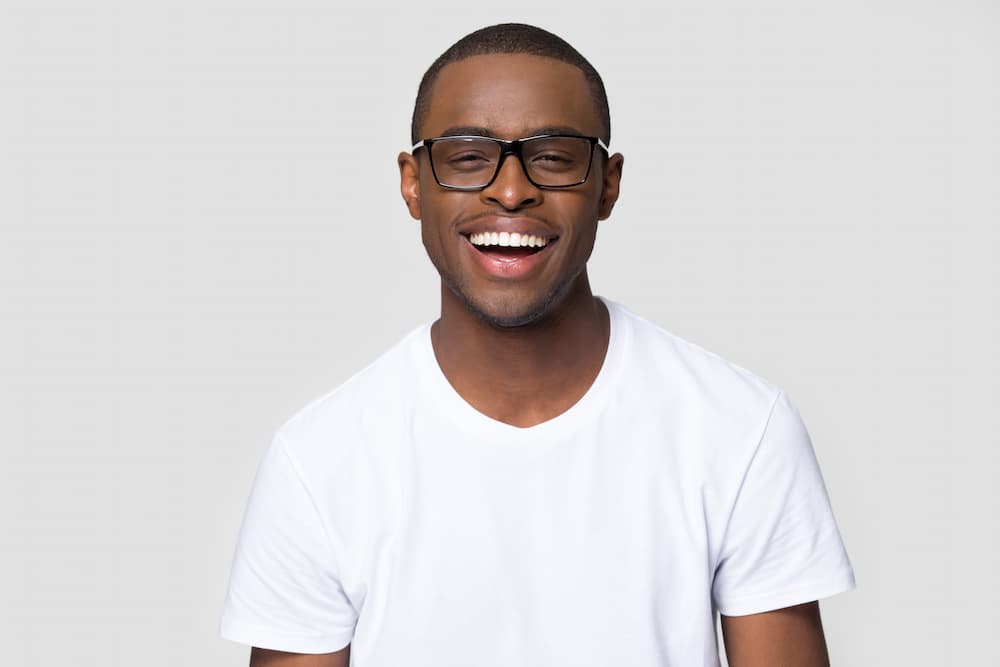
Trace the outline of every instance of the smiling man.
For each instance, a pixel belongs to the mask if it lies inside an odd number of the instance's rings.
[[[586,271],[599,223],[610,216],[619,194],[623,157],[611,151],[610,122],[603,82],[591,65],[565,41],[536,27],[508,23],[473,32],[446,51],[423,76],[413,115],[412,151],[398,156],[402,195],[411,216],[420,221],[424,246],[441,277],[441,317],[415,331],[338,389],[307,406],[279,430],[259,469],[242,527],[222,622],[222,636],[253,646],[251,665],[392,667],[607,666],[719,665],[716,617],[720,613],[727,656],[731,667],[829,664],[816,600],[853,588],[854,580],[807,433],[787,397],[771,384],[645,321],[614,302],[593,296]]]

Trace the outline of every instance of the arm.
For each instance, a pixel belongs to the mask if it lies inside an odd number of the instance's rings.
[[[830,663],[820,617],[818,602],[811,602],[773,611],[743,616],[721,616],[722,628],[727,658],[730,667],[829,667]]]
[[[346,667],[358,615],[342,586],[336,563],[343,562],[331,539],[327,522],[301,472],[302,468],[289,452],[279,431],[258,468],[234,556],[229,588],[220,624],[221,637],[253,647],[248,662],[254,667]]]
[[[350,645],[335,653],[319,654],[304,654],[290,653],[253,647],[250,658],[250,667],[348,667],[349,663]]]

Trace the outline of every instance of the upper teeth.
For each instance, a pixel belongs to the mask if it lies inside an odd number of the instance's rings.
[[[526,234],[502,232],[483,232],[470,234],[469,238],[472,244],[486,246],[494,245],[518,247],[542,247],[546,245],[549,240],[537,236]]]

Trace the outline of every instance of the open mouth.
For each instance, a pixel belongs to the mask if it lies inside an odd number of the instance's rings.
[[[556,240],[533,235],[503,232],[479,232],[466,235],[473,247],[480,252],[499,258],[516,259],[529,256],[537,253]]]

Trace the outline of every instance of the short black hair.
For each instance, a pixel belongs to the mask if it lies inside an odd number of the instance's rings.
[[[603,81],[594,67],[570,44],[553,33],[531,25],[516,23],[506,23],[486,27],[468,34],[450,47],[432,63],[422,78],[418,90],[411,122],[411,142],[415,143],[422,139],[418,134],[429,110],[432,88],[442,68],[451,63],[478,55],[501,54],[527,54],[551,58],[577,67],[582,71],[590,87],[592,96],[600,118],[602,138],[609,145],[611,127],[608,101]]]

